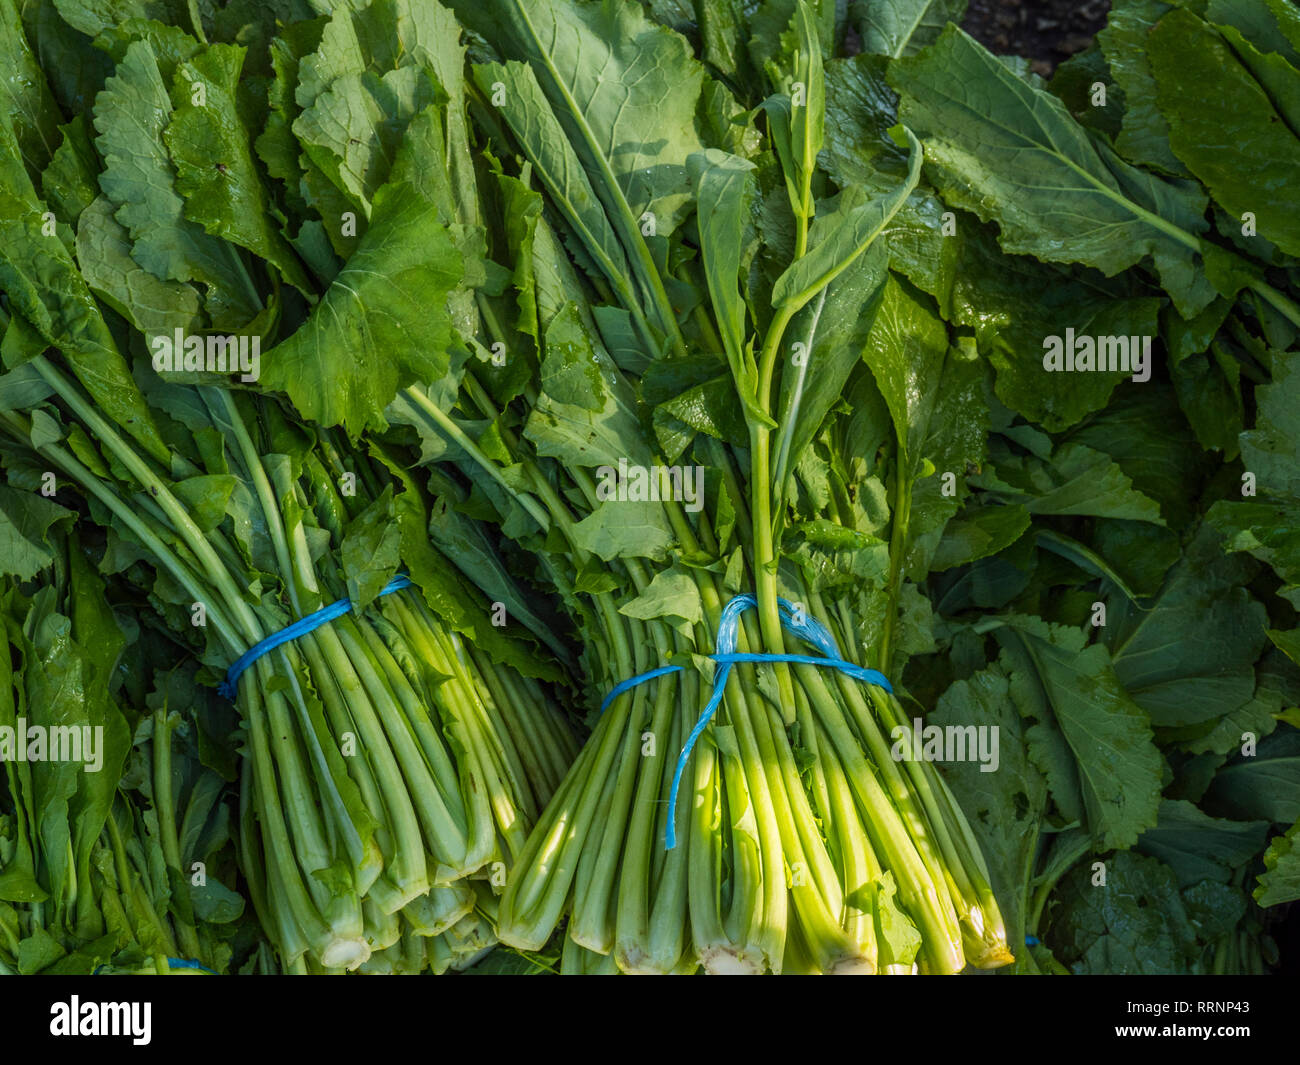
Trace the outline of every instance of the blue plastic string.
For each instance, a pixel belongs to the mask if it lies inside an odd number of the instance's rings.
[[[239,676],[257,660],[277,647],[296,639],[349,612],[352,608],[352,601],[346,597],[330,604],[306,616],[256,644],[243,654],[229,667],[226,677],[218,689],[221,695],[231,700],[235,698]],[[383,596],[410,586],[412,582],[404,575],[397,575],[377,595]]]
[[[732,598],[723,609],[715,641],[716,652],[708,657],[721,667],[715,671],[711,696],[690,734],[676,763],[670,794],[665,842],[667,851],[675,848],[675,814],[681,778],[693,747],[720,705],[732,666],[738,663],[760,663],[789,662],[835,669],[864,683],[872,684],[892,693],[892,687],[883,673],[843,660],[833,637],[826,627],[783,598],[778,600],[782,626],[819,650],[822,655],[736,653],[739,618],[746,610],[757,607],[757,598],[747,593]],[[683,670],[682,666],[670,665],[656,668],[619,683],[606,696],[600,708],[601,714],[621,694],[642,683],[667,674]]]
[[[167,964],[170,969],[187,969],[196,970],[213,975],[220,975],[216,970],[209,968],[194,960],[167,957]],[[92,971],[92,975],[100,975],[110,966],[104,965],[99,965]]]
[[[188,969],[197,970],[214,975],[219,975],[217,971],[205,966],[198,962],[193,960],[172,958],[168,957],[167,961],[169,968],[178,969]]]

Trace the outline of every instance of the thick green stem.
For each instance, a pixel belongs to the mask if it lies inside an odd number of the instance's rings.
[[[153,774],[153,795],[164,857],[168,865],[184,875],[184,871],[176,828],[172,786],[171,753],[171,736],[173,727],[168,721],[168,708],[162,707],[154,711],[152,748]],[[200,960],[200,946],[196,929],[184,921],[179,919],[176,923],[181,948],[191,959]]]
[[[890,544],[890,569],[887,587],[886,605],[877,652],[876,668],[888,675],[891,669],[894,636],[899,599],[905,568],[905,559],[908,546],[912,484],[907,474],[905,458],[900,446],[895,472],[894,497]]]

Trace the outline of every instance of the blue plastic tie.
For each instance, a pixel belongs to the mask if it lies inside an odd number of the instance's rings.
[[[171,958],[167,959],[169,968],[178,969],[188,969],[197,970],[214,975],[220,975],[217,971],[205,966],[194,960]]]
[[[1036,936],[1030,935],[1025,935],[1025,946],[1032,947],[1039,945],[1040,941]]]
[[[226,698],[235,700],[239,676],[257,660],[277,647],[296,639],[349,612],[352,608],[352,601],[346,597],[330,604],[306,616],[256,644],[238,658],[229,668],[225,679],[218,688],[219,693]],[[410,586],[412,582],[404,575],[397,575],[377,595],[383,596]]]
[[[167,957],[168,967],[172,969],[187,969],[198,970],[213,975],[220,975],[216,970],[209,968],[194,960]],[[100,975],[110,966],[100,965],[95,967],[91,975]]]
[[[747,610],[757,606],[757,598],[747,593],[732,598],[723,609],[715,641],[717,653],[707,656],[721,667],[715,671],[711,696],[690,734],[676,764],[670,794],[665,842],[667,851],[675,848],[675,814],[681,778],[693,747],[720,705],[732,666],[738,663],[761,663],[788,662],[835,669],[857,680],[892,691],[892,687],[883,673],[843,660],[833,637],[827,628],[783,598],[778,599],[782,626],[819,650],[822,655],[736,653],[739,617]],[[615,698],[639,684],[670,673],[684,670],[682,666],[670,665],[656,668],[619,683],[606,696],[600,708],[602,714]]]

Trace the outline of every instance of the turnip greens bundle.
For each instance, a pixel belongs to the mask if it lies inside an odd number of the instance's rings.
[[[95,158],[82,130],[68,135],[54,229],[20,151],[5,153],[7,378],[0,428],[9,441],[10,482],[33,492],[72,485],[109,539],[103,567],[127,571],[187,639],[215,680],[248,648],[327,603],[349,597],[353,611],[257,659],[233,692],[247,722],[238,848],[249,896],[285,967],[354,968],[401,941],[405,968],[424,969],[424,939],[439,936],[480,904],[468,877],[501,881],[575,750],[571,733],[534,678],[559,675],[555,665],[535,656],[520,624],[502,631],[491,617],[493,600],[511,604],[511,619],[529,619],[560,656],[566,651],[528,609],[490,546],[469,522],[449,517],[463,566],[479,566],[493,599],[469,584],[427,540],[433,501],[381,447],[358,449],[331,430],[309,428],[285,416],[273,401],[228,390],[232,376],[211,372],[212,342],[247,313],[238,300],[256,301],[252,352],[246,335],[220,352],[247,381],[258,377],[257,344],[274,338],[282,294],[277,282],[263,302],[251,278],[265,266],[240,252],[241,231],[229,241],[181,221],[175,276],[165,280],[135,267],[130,255],[158,255],[160,217],[144,208],[176,179],[171,157],[134,153],[131,99],[155,93],[151,120],[171,123],[177,159],[186,159],[184,140],[224,107],[233,119],[233,85],[220,78],[238,70],[240,51],[175,37],[155,51],[151,30],[122,48],[120,65],[96,101],[101,193],[79,168]],[[163,79],[212,78],[212,99],[200,105],[179,91],[171,108]],[[376,599],[400,569],[416,588]],[[318,298],[300,266],[296,300]],[[236,142],[230,168],[250,164]],[[78,135],[84,155],[71,156]]]
[[[195,632],[195,654],[219,675],[245,649],[326,603],[349,596],[354,610],[255,660],[232,692],[248,721],[238,850],[252,901],[284,963],[352,969],[407,936],[438,937],[479,904],[467,876],[503,878],[573,753],[571,733],[534,680],[490,660],[493,647],[529,669],[527,652],[511,651],[511,637],[494,633],[485,603],[476,618],[458,574],[422,537],[426,518],[419,491],[365,456],[342,456],[325,434],[314,440],[275,411],[218,389],[159,384],[150,395],[156,421],[171,426],[170,472],[131,448],[66,375],[41,356],[24,368],[30,384],[67,405],[66,422],[55,406],[43,405],[30,416],[0,411],[2,430],[34,451],[29,469],[43,463],[78,486],[116,544],[109,565],[148,561],[131,572],[180,630]],[[376,598],[401,565],[408,567],[416,589]],[[283,590],[283,604],[267,592],[274,580]],[[447,619],[476,640],[463,640]]]
[[[581,631],[589,699],[635,675],[674,661],[687,668],[627,691],[594,721],[592,735],[531,836],[502,896],[497,934],[518,949],[539,950],[568,914],[567,939],[629,971],[801,972],[956,971],[1012,961],[978,846],[939,775],[890,737],[907,715],[884,691],[812,666],[741,666],[688,763],[672,834],[667,824],[673,768],[709,692],[722,607],[736,594],[757,588],[757,614],[740,619],[739,651],[808,651],[783,634],[778,597],[825,623],[844,657],[891,666],[914,482],[924,473],[918,432],[937,397],[917,395],[906,375],[924,369],[969,393],[976,364],[939,330],[913,338],[910,296],[886,275],[876,238],[917,181],[922,151],[900,130],[908,162],[900,184],[879,195],[833,191],[817,166],[825,93],[815,26],[802,6],[791,23],[784,71],[773,69],[765,139],[716,82],[707,88],[718,139],[706,146],[690,118],[704,78],[679,41],[626,8],[494,3],[457,12],[501,60],[475,66],[473,115],[494,154],[518,153],[521,169],[491,163],[480,173],[478,206],[458,183],[457,218],[494,217],[488,276],[513,263],[509,287],[481,295],[475,359],[449,378],[407,391],[387,414],[420,430],[427,456],[460,469],[472,512],[492,519],[540,560],[538,578],[560,590]],[[896,420],[892,521],[863,478],[861,436],[887,424],[886,409]],[[625,155],[619,146],[629,127],[654,122],[663,139]],[[769,243],[754,224],[764,209],[791,222]],[[864,346],[879,358],[880,390],[862,358]],[[859,400],[854,411],[831,411],[842,392]],[[961,438],[945,457],[966,461]],[[654,119],[666,97],[679,105]]]

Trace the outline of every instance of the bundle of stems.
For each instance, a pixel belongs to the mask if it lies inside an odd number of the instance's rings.
[[[457,11],[505,61],[475,68],[474,126],[496,155],[523,157],[512,174],[502,165],[480,173],[481,216],[492,219],[490,256],[514,264],[515,304],[479,316],[478,351],[537,349],[536,376],[502,402],[488,357],[469,364],[449,410],[424,389],[410,389],[396,405],[410,423],[440,442],[477,502],[538,559],[538,579],[559,589],[584,638],[584,665],[592,706],[619,682],[670,663],[684,667],[624,692],[595,720],[591,736],[530,835],[499,903],[498,936],[516,949],[539,950],[567,917],[565,971],[684,972],[958,972],[968,964],[993,968],[1012,960],[979,847],[945,784],[929,762],[895,757],[887,737],[905,716],[892,694],[814,665],[750,664],[732,670],[718,713],[689,754],[674,825],[668,825],[674,768],[713,686],[715,638],[725,605],[734,593],[755,589],[758,610],[739,619],[737,651],[808,653],[783,629],[781,598],[827,623],[841,657],[858,664],[863,629],[857,598],[779,550],[799,459],[830,407],[801,402],[807,374],[775,372],[794,330],[808,346],[832,285],[845,274],[852,314],[866,314],[884,275],[880,256],[865,255],[918,179],[921,146],[900,133],[911,162],[902,184],[874,197],[861,190],[828,207],[826,225],[813,232],[817,116],[792,99],[821,99],[809,11],[800,4],[791,25],[796,67],[768,113],[769,172],[779,158],[792,204],[793,260],[772,290],[774,308],[747,338],[741,284],[749,160],[715,150],[659,161],[693,173],[694,247],[666,251],[631,200],[655,176],[616,154],[615,112],[583,104],[587,56],[607,56],[600,85],[613,84],[630,113],[665,86],[643,72],[630,51],[649,48],[671,68],[678,47],[626,8],[617,17],[627,42],[602,40],[594,13],[558,0],[535,6],[502,0]],[[688,449],[708,475],[708,493],[688,509],[670,491],[621,495],[608,484],[613,469],[659,470]],[[701,380],[700,363],[729,370],[722,399],[704,387],[642,419],[654,395],[680,399],[665,383]],[[887,668],[908,514],[899,500],[887,627],[871,645]],[[710,404],[738,407],[748,447],[715,423],[696,435]],[[682,431],[674,455],[665,455],[663,426]],[[822,521],[847,520],[830,505]]]
[[[470,912],[475,894],[459,882],[476,875],[499,885],[576,748],[571,732],[536,680],[492,660],[433,613],[428,600],[458,592],[463,631],[478,621],[484,645],[492,635],[486,607],[441,556],[425,545],[409,561],[386,540],[395,518],[393,482],[382,465],[290,423],[273,404],[212,387],[159,384],[150,396],[160,420],[167,410],[179,426],[169,468],[125,439],[118,426],[46,355],[28,364],[56,401],[30,417],[11,410],[0,413],[3,429],[84,493],[96,517],[150,560],[152,594],[201,633],[200,658],[216,671],[294,620],[349,594],[358,608],[257,659],[238,683],[238,704],[247,726],[239,841],[241,865],[255,909],[286,966],[354,969],[405,934],[439,936]],[[416,588],[373,599],[399,566],[409,562]],[[409,483],[398,498],[418,523],[429,505]],[[59,430],[42,434],[39,427],[57,419]]]

